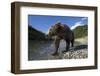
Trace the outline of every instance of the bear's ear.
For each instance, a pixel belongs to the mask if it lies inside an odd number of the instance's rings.
[[[55,24],[57,28],[60,28],[61,26],[61,22],[59,22]]]

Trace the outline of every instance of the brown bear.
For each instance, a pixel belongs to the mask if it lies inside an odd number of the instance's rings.
[[[53,55],[57,55],[58,54],[58,50],[60,42],[60,40],[64,39],[66,42],[66,50],[63,52],[67,52],[68,51],[70,47],[70,42],[72,47],[74,46],[74,34],[71,30],[66,24],[62,24],[61,22],[58,22],[56,23],[52,26],[50,27],[48,31],[48,35],[49,37],[53,37],[55,40],[54,39],[55,49],[55,53],[54,51]]]

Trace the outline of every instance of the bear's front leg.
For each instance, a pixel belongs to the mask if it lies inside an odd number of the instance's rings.
[[[54,43],[55,47],[55,52],[51,55],[58,55],[58,50],[60,42],[60,39],[56,38],[55,39]]]

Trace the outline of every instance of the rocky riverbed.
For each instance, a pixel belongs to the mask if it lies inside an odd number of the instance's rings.
[[[66,46],[65,43],[65,41],[63,40],[61,41],[60,46],[58,52],[59,50],[59,54],[55,56],[52,56],[52,54],[53,54],[55,50],[54,49],[53,41],[38,41],[34,40],[36,41],[32,40],[29,40],[28,49],[28,60],[47,60],[62,59],[83,59],[88,57],[88,47],[87,43],[88,45],[87,41],[87,37],[82,38],[76,39],[75,38],[75,43],[73,48],[69,48],[71,49],[67,52],[63,53],[62,51],[64,51]]]

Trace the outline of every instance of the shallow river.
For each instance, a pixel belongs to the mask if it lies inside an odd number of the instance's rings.
[[[63,54],[62,51],[64,51],[66,46],[66,45],[65,41],[61,41],[60,44],[60,46],[58,50],[59,54],[58,56],[53,56],[51,55],[55,52],[54,48],[55,50],[54,46],[53,41],[41,41],[29,40],[28,45],[28,60],[50,60],[54,59],[52,60],[57,59],[64,59],[62,58]],[[81,43],[77,42],[75,42],[75,44],[74,51],[75,49],[78,50],[83,49],[87,49],[87,45],[81,45]]]

